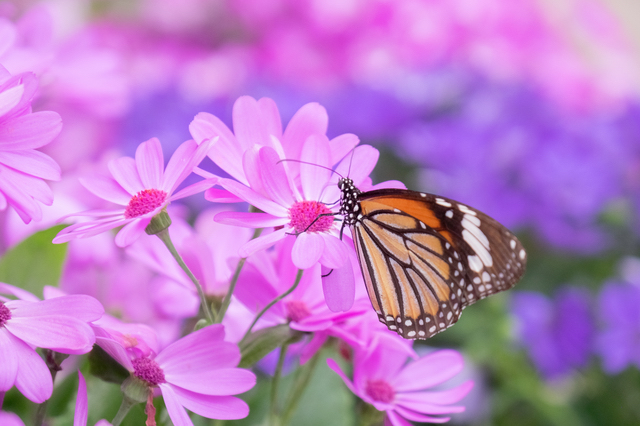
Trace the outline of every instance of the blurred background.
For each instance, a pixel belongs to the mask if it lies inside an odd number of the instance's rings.
[[[398,179],[414,190],[433,192],[465,202],[491,215],[519,234],[529,253],[528,273],[515,289],[468,308],[457,326],[420,346],[458,348],[467,358],[466,376],[476,379],[476,387],[464,403],[468,410],[451,421],[460,425],[640,425],[640,418],[640,104],[640,2],[627,0],[70,0],[0,2],[1,27],[0,61],[11,73],[36,72],[41,89],[33,110],[54,110],[62,115],[64,128],[58,139],[43,149],[63,167],[63,181],[54,184],[56,200],[43,223],[24,227],[11,211],[3,214],[3,251],[15,245],[37,229],[47,228],[61,214],[80,210],[71,200],[82,172],[120,154],[132,155],[139,143],[156,135],[168,153],[189,137],[188,124],[201,110],[216,114],[231,127],[231,108],[237,96],[270,97],[276,101],[285,123],[305,102],[319,102],[329,111],[329,138],[349,131],[382,152],[373,180]],[[109,265],[107,249],[76,251],[76,268],[62,273],[70,282],[95,280],[94,266],[81,269],[79,263]],[[320,424],[312,406],[304,424]],[[331,424],[356,424],[347,415]],[[206,205],[200,200],[189,207],[193,213]]]

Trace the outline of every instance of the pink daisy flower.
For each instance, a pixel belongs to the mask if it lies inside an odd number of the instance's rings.
[[[8,284],[0,283],[0,292],[20,298],[16,301],[0,295],[0,372],[0,392],[6,391],[15,385],[24,396],[34,402],[41,403],[51,396],[53,385],[51,375],[44,361],[34,349],[37,347],[50,349],[60,353],[73,354],[82,354],[90,351],[95,341],[94,332],[88,323],[97,320],[103,315],[104,309],[96,299],[85,295],[74,295],[58,297],[41,301],[32,294]]]
[[[96,340],[99,345],[136,377],[147,383],[150,389],[159,388],[163,396],[166,407],[173,424],[177,426],[193,426],[186,409],[207,418],[222,419],[238,419],[246,417],[249,411],[248,405],[240,399],[232,396],[250,390],[256,383],[256,376],[248,370],[236,368],[240,360],[240,351],[235,344],[224,341],[225,330],[221,324],[215,324],[204,328],[190,334],[166,347],[156,355],[152,352],[147,355],[130,357],[130,353],[117,341],[101,335]]]
[[[203,191],[215,183],[215,178],[206,179],[188,186],[177,192],[177,188],[201,161],[215,142],[211,139],[198,146],[193,140],[185,142],[176,149],[165,169],[161,145],[156,137],[143,143],[137,148],[135,158],[123,157],[110,162],[109,167],[112,177],[98,176],[80,180],[89,191],[102,198],[124,207],[112,210],[92,210],[75,214],[70,216],[87,216],[95,219],[72,225],[62,230],[54,239],[53,243],[64,243],[76,238],[89,237],[117,227],[123,226],[116,236],[115,243],[121,247],[129,245],[141,235],[153,217],[159,213],[172,201]]]
[[[410,421],[438,423],[446,422],[450,419],[439,415],[464,411],[464,407],[452,405],[460,401],[473,387],[473,381],[468,381],[449,390],[425,390],[444,383],[462,371],[463,365],[463,358],[458,352],[450,350],[440,350],[406,364],[407,357],[416,357],[414,352],[407,345],[388,335],[379,334],[367,348],[357,349],[354,359],[353,380],[348,378],[335,361],[331,359],[327,360],[328,366],[339,375],[351,391],[365,402],[386,413],[385,426],[411,426]]]
[[[7,205],[11,205],[25,223],[42,220],[42,211],[39,203],[49,205],[53,204],[53,193],[44,180],[60,180],[60,167],[53,159],[37,150],[51,142],[61,132],[62,124],[59,114],[49,111],[31,113],[31,103],[37,89],[37,79],[32,73],[26,73],[13,76],[0,65],[0,210],[6,209]]]

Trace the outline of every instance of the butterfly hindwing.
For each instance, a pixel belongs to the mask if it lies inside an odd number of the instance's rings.
[[[489,295],[512,287],[523,274],[526,262],[526,254],[521,244],[513,234],[492,218],[468,206],[446,198],[408,190],[384,189],[357,194],[357,214],[350,222],[362,270],[372,304],[382,323],[404,337],[425,339],[449,327],[457,321],[463,308]]]

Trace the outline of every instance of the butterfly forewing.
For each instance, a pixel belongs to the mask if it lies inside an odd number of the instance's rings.
[[[457,321],[463,308],[494,293],[508,289],[515,285],[525,271],[526,254],[522,245],[512,233],[492,218],[468,206],[446,198],[407,190],[387,189],[351,194],[357,201],[353,209],[344,209],[345,221],[351,225],[355,244],[370,298],[381,322],[405,338],[426,339],[449,327]]]

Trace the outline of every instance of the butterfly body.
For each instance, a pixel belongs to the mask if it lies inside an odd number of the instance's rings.
[[[338,183],[341,193],[341,214],[345,225],[350,227],[369,296],[380,320],[391,330],[408,339],[426,339],[453,325],[460,317],[462,309],[478,300],[513,287],[525,272],[526,253],[522,245],[510,231],[490,217],[468,206],[446,198],[426,193],[396,189],[384,189],[362,192],[355,187],[350,179],[342,178]]]

